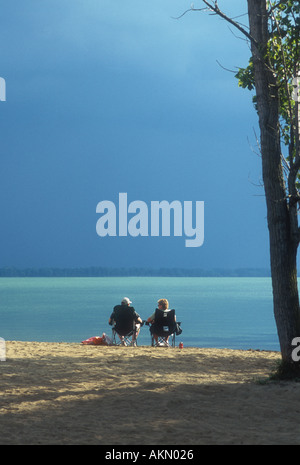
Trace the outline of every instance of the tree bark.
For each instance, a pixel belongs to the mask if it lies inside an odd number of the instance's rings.
[[[257,101],[261,139],[262,168],[267,207],[267,214],[270,244],[270,254],[274,310],[283,362],[288,365],[294,365],[291,354],[293,350],[292,341],[295,337],[300,337],[300,319],[296,261],[298,244],[298,235],[295,231],[295,223],[299,223],[295,215],[295,205],[289,202],[283,172],[281,157],[281,149],[279,123],[279,100],[277,82],[266,57],[267,45],[269,37],[268,26],[268,16],[266,0],[248,0],[248,11],[250,26],[250,34],[254,39],[251,43],[253,59]]]

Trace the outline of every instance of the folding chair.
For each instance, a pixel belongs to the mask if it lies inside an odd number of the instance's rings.
[[[180,322],[176,322],[175,317],[175,310],[173,309],[168,311],[164,310],[156,309],[154,321],[150,328],[151,338],[151,344],[154,348],[154,346],[170,347],[175,347],[176,341],[176,333],[181,333]],[[158,340],[156,341],[153,335],[156,335]]]
[[[114,308],[113,316],[110,320],[110,324],[112,325],[112,337],[113,345],[137,345],[137,335],[139,331],[140,324],[138,322],[137,315],[133,307],[119,305]],[[132,342],[131,344],[130,338],[132,338]]]

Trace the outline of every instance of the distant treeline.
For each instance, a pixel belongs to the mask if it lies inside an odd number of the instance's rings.
[[[0,269],[0,277],[127,277],[137,276],[146,277],[270,277],[270,270],[266,269],[258,269],[248,268],[228,270],[229,269],[213,269],[209,270],[201,269],[167,268],[152,269],[150,268],[139,268],[135,267],[127,268],[89,267],[81,268],[27,268],[21,269],[13,267],[4,267]]]

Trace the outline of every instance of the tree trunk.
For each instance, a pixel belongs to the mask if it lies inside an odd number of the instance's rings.
[[[266,58],[267,44],[269,38],[266,0],[248,0],[248,10],[250,26],[250,34],[254,40],[252,42],[252,50],[259,122],[261,137],[262,168],[267,207],[267,213],[270,244],[270,253],[274,311],[283,361],[285,366],[296,368],[291,355],[293,350],[292,341],[295,337],[300,337],[300,320],[296,257],[297,257],[298,238],[294,232],[295,210],[288,202],[286,186],[284,180],[281,158],[281,149],[279,123],[279,101],[277,83]]]

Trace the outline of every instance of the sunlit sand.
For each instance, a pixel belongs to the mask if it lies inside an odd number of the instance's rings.
[[[300,384],[284,382],[278,383],[264,382],[280,359],[280,354],[275,352],[243,351],[223,349],[126,347],[85,346],[71,343],[7,342],[6,361],[0,362],[1,382],[0,407],[0,418],[1,444],[49,444],[160,445],[241,444],[300,444],[298,413],[300,406]]]

